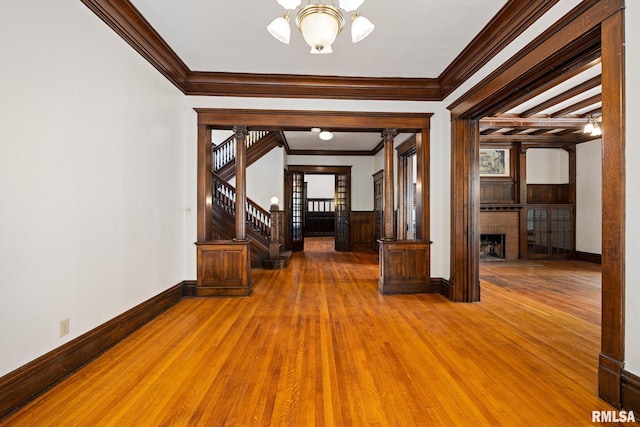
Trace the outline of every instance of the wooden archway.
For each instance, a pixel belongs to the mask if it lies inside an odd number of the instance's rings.
[[[584,1],[509,61],[449,107],[452,118],[452,180],[451,269],[449,296],[453,301],[477,302],[480,297],[479,274],[479,181],[478,160],[479,144],[478,119],[496,112],[507,110],[517,93],[521,95],[526,87],[535,87],[549,81],[553,74],[584,65],[585,59],[599,57],[602,63],[603,135],[603,205],[602,274],[602,329],[601,350],[598,371],[599,396],[619,408],[621,404],[624,360],[624,304],[625,180],[624,51],[624,2],[620,0]]]

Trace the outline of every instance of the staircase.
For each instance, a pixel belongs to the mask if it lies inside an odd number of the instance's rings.
[[[214,239],[232,240],[235,236],[236,189],[227,181],[235,176],[236,143],[235,134],[231,137],[213,148],[212,153],[212,193],[213,229]],[[249,199],[247,199],[246,208],[246,237],[251,240],[251,267],[260,267],[262,259],[269,256],[270,223],[271,213]],[[258,131],[250,131],[246,137],[247,151],[247,167],[255,162],[274,148],[282,145],[283,140],[280,132]]]
[[[284,141],[281,132],[259,131],[250,131],[247,135],[246,140],[247,152],[246,150],[247,162],[247,167],[278,146],[282,146]],[[236,155],[236,139],[234,134],[226,140],[213,148],[212,152],[213,166],[213,171],[221,178],[227,181],[235,175],[236,167],[235,163]]]

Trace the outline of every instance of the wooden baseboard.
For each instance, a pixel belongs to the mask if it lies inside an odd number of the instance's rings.
[[[449,284],[448,280],[447,280],[443,278],[433,278],[432,276],[431,281],[431,286],[434,291],[434,293],[438,293],[448,298],[450,284]]]
[[[161,313],[174,305],[183,298],[184,283],[180,283],[90,331],[61,346],[0,378],[0,419],[22,406],[57,383],[94,358]]]
[[[598,387],[599,397],[617,408],[621,407],[622,378],[624,363],[600,352],[598,371]]]
[[[447,299],[452,300],[454,299],[454,288],[453,283],[450,282],[450,281],[443,278],[438,278],[440,279],[432,279],[432,281],[434,280],[438,280],[440,285],[440,294],[447,298]]]
[[[598,264],[602,264],[601,260],[602,256],[601,254],[597,254],[584,252],[576,251],[575,253],[576,257],[576,261],[577,260]]]
[[[640,414],[640,377],[627,371],[623,371],[622,380],[622,391],[621,393],[622,407],[627,410],[632,411],[636,414]]]

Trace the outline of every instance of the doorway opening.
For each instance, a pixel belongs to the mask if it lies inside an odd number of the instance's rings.
[[[305,237],[333,236],[334,242],[334,250],[339,251],[351,251],[350,227],[351,205],[351,166],[302,166],[290,165],[285,172],[285,205],[290,207],[291,219],[288,225],[290,229],[292,252],[304,251]]]

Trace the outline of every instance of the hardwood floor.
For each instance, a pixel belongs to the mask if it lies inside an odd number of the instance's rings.
[[[252,270],[253,294],[248,298],[186,299],[128,337],[124,341],[0,423],[4,425],[158,426],[181,425],[355,425],[566,426],[591,425],[591,410],[614,410],[597,396],[597,366],[600,336],[599,321],[600,279],[598,266],[580,262],[539,262],[518,266],[482,264],[482,302],[471,304],[454,304],[439,295],[380,295],[377,290],[378,265],[375,253],[333,253],[331,238],[308,239],[304,253],[295,253],[287,270]]]

